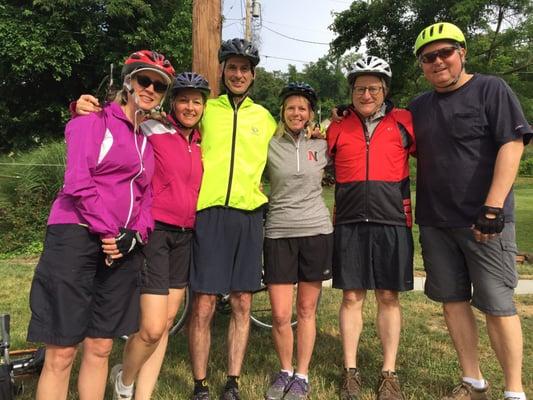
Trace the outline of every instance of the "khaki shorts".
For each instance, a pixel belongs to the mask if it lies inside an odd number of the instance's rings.
[[[432,300],[445,303],[471,300],[472,305],[487,314],[497,316],[508,316],[517,314],[513,299],[514,289],[518,282],[518,275],[516,270],[515,261],[517,250],[515,239],[515,223],[509,222],[505,226],[501,234],[485,243],[475,242],[471,228],[441,228],[425,226],[420,226],[420,242],[422,246],[422,255],[427,276],[425,287],[425,294]]]

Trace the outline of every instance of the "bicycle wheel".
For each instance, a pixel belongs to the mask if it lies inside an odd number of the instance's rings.
[[[169,335],[174,335],[183,329],[186,323],[190,310],[192,306],[192,292],[190,288],[191,287],[187,287],[185,291],[183,300],[174,319],[173,325],[171,327],[169,331]]]
[[[272,317],[271,306],[268,291],[266,285],[262,284],[262,287],[256,292],[254,292],[251,312],[251,320],[253,324],[261,328],[270,329],[272,328]],[[293,327],[297,325],[296,303],[297,285],[293,285],[293,298],[291,322],[291,326]]]

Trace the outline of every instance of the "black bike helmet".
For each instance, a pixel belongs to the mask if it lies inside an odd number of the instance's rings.
[[[219,63],[222,63],[232,56],[241,56],[247,58],[250,62],[253,69],[259,62],[260,60],[258,49],[251,43],[245,39],[235,38],[230,40],[224,41],[221,45],[219,50],[218,57]]]
[[[315,91],[309,84],[302,82],[291,82],[286,85],[282,90],[280,94],[281,101],[284,102],[286,98],[292,95],[299,95],[305,97],[310,103],[312,111],[314,110],[318,99],[317,95]]]
[[[209,95],[211,91],[208,81],[201,75],[194,72],[182,72],[176,76],[173,82],[171,89],[171,96],[174,97],[180,90],[187,89],[195,89],[200,91],[205,100]]]

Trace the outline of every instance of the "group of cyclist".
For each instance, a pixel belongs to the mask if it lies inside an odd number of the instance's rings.
[[[162,54],[142,49],[129,56],[122,71],[123,86],[113,101],[101,107],[96,98],[83,94],[73,106],[73,118],[66,126],[67,160],[64,186],[52,206],[42,255],[36,269],[30,296],[32,314],[27,339],[46,343],[46,360],[37,388],[37,399],[67,399],[70,374],[78,344],[84,344],[78,383],[80,399],[103,399],[113,338],[128,334],[122,362],[110,370],[114,399],[149,399],[154,389],[168,344],[168,330],[189,285],[194,294],[188,334],[194,387],[191,400],[206,400],[211,397],[207,380],[212,320],[218,293],[229,293],[232,310],[228,330],[227,379],[219,399],[240,400],[239,379],[249,336],[252,293],[260,288],[262,276],[268,287],[273,317],[272,337],[280,365],[264,395],[266,399],[306,400],[311,392],[308,374],[316,336],[316,309],[323,281],[333,277],[333,286],[344,291],[339,316],[344,362],[339,398],[346,400],[358,399],[363,385],[356,359],[366,290],[374,290],[378,306],[377,329],[384,352],[377,395],[378,400],[404,399],[396,370],[401,327],[399,292],[413,289],[413,243],[408,156],[417,155],[417,213],[427,277],[425,294],[443,304],[445,317],[463,372],[462,383],[443,399],[488,400],[488,384],[481,375],[477,350],[477,330],[470,303],[485,313],[491,342],[505,374],[505,400],[525,400],[521,379],[522,336],[512,297],[516,279],[513,261],[514,232],[511,187],[523,147],[532,134],[514,95],[501,79],[465,73],[466,42],[460,29],[450,23],[437,23],[420,32],[414,51],[433,90],[412,101],[409,111],[395,108],[389,98],[392,75],[388,62],[370,55],[357,61],[347,76],[353,101],[328,128],[326,141],[312,130],[317,94],[307,83],[293,82],[282,88],[280,123],[248,96],[260,58],[257,49],[243,38],[224,41],[219,49],[220,77],[225,93],[211,100],[208,81],[194,72],[177,73]],[[325,166],[333,164],[336,177],[334,227],[322,196],[321,180]],[[296,300],[298,322],[296,364],[293,368],[293,335],[291,317],[294,284],[298,284]],[[269,198],[262,191],[261,180],[264,170],[271,181]],[[171,105],[167,116],[158,112],[168,91]],[[462,176],[448,174],[452,166],[461,171]],[[270,204],[263,224],[263,206]]]

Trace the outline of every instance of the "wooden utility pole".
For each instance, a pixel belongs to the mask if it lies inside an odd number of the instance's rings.
[[[193,24],[192,28],[193,60],[193,71],[201,74],[206,77],[210,84],[212,96],[216,97],[219,92],[218,61],[218,52],[221,41],[221,0],[193,0]]]
[[[245,25],[245,39],[249,41],[250,42],[252,42],[252,11],[251,0],[246,0],[245,3],[246,12]]]

